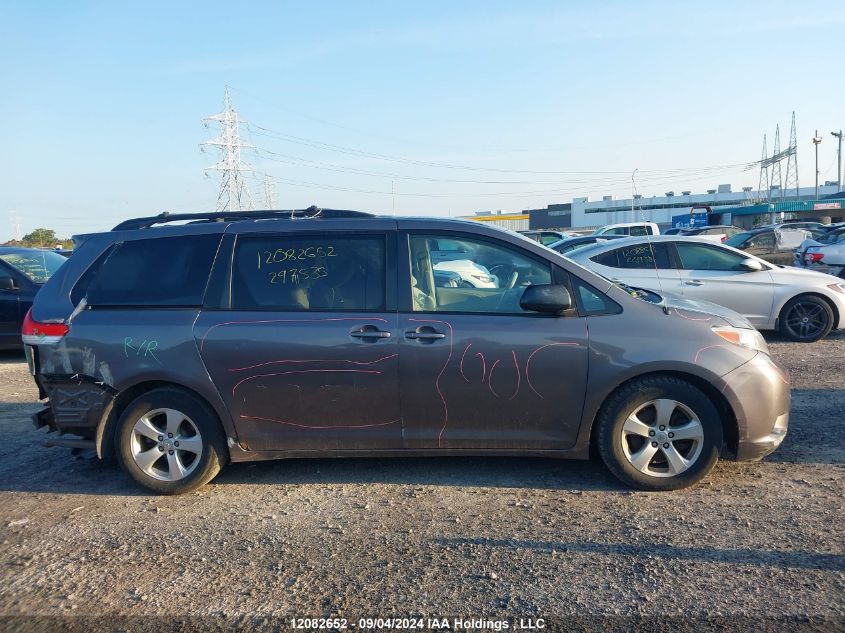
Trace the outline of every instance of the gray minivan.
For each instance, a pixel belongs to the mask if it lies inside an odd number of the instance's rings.
[[[474,222],[427,218],[396,218],[313,208],[303,211],[164,215],[127,221],[108,232],[77,237],[75,253],[39,292],[22,328],[27,355],[46,408],[34,415],[34,423],[59,434],[50,444],[94,448],[103,459],[114,455],[135,480],[157,493],[182,493],[209,482],[227,462],[300,457],[434,455],[530,455],[587,459],[593,447],[613,474],[628,485],[652,491],[686,487],[706,476],[722,453],[741,460],[758,460],[775,449],[786,436],[790,387],[786,373],[770,358],[765,342],[742,316],[711,304],[690,302],[616,284],[520,235]],[[468,264],[459,275],[484,278],[476,286],[434,273],[433,253],[447,243]]]

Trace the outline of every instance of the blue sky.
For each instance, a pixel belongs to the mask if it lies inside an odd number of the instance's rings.
[[[224,86],[229,84],[234,108],[250,123],[243,136],[264,151],[244,155],[258,171],[274,177],[277,204],[284,208],[318,205],[399,213],[465,214],[484,209],[516,210],[571,200],[573,196],[631,195],[630,171],[638,167],[637,191],[647,195],[685,189],[701,191],[721,183],[756,186],[759,173],[738,166],[759,159],[763,132],[771,139],[779,122],[785,146],[791,112],[797,110],[801,185],[814,182],[811,136],[816,127],[826,137],[820,148],[821,181],[835,179],[835,142],[828,132],[845,127],[843,67],[845,2],[723,2],[715,1],[693,7],[690,3],[442,2],[314,2],[230,3],[4,2],[0,8],[0,41],[4,151],[0,155],[0,241],[13,236],[12,214],[19,215],[24,232],[41,225],[64,234],[109,228],[126,217],[170,211],[202,211],[215,207],[219,175],[202,169],[217,159],[198,145],[215,134],[200,119],[220,111]],[[260,182],[248,180],[259,199]]]

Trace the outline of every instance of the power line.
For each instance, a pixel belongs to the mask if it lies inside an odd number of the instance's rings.
[[[275,131],[260,125],[248,126],[251,132],[255,134],[295,144],[347,155],[418,166],[446,169],[500,173],[552,175],[630,175],[629,171],[622,170],[610,171],[595,170],[591,171],[579,170],[539,170],[509,169],[420,160],[393,155],[366,151],[347,146],[337,145],[303,137]],[[703,169],[700,167],[686,168],[641,170],[642,173],[681,173]],[[715,166],[722,168],[749,167],[748,163],[737,163]]]
[[[436,182],[464,184],[529,185],[576,184],[595,183],[598,187],[603,183],[613,184],[627,180],[621,176],[617,177],[603,176],[604,177],[557,180],[489,180],[450,178],[400,174],[396,173],[375,171],[350,167],[339,166],[335,164],[321,162],[281,153],[256,146],[256,154],[265,159],[275,162],[322,170],[391,179],[431,182]],[[713,174],[736,169],[731,167],[713,167],[694,170],[678,175],[683,177],[706,173]],[[651,179],[664,178],[655,174]],[[651,180],[647,177],[645,181]]]

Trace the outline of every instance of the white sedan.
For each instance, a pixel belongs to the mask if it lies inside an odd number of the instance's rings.
[[[845,329],[845,283],[842,279],[821,273],[792,267],[776,266],[740,250],[691,237],[663,236],[627,238],[582,248],[571,253],[571,259],[613,280],[632,286],[715,303],[731,309],[747,317],[754,326],[761,330],[778,330],[788,339],[804,342],[816,341],[825,336],[833,329]]]
[[[463,284],[469,287],[480,288],[499,288],[499,280],[497,276],[493,274],[484,266],[467,259],[441,261],[433,266],[435,272],[447,272],[459,274]]]

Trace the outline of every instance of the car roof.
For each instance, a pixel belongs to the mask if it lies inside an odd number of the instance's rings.
[[[584,236],[576,236],[562,239],[556,242],[546,245],[549,248],[554,249],[558,246],[577,243],[593,243],[611,240],[623,239],[628,236],[618,235],[608,235],[604,234],[598,235],[591,234]]]
[[[662,235],[627,236],[607,242],[590,245],[578,250],[577,256],[581,257],[588,253],[595,253],[602,252],[624,247],[629,244],[636,244],[644,242],[652,243],[683,242],[687,242],[725,248],[723,244],[716,244],[711,240],[695,236],[683,235]]]
[[[163,214],[125,220],[109,231],[74,235],[74,239],[78,244],[95,237],[100,240],[115,241],[130,237],[158,237],[188,235],[198,233],[219,233],[230,228],[234,231],[242,230],[246,227],[253,226],[260,231],[270,229],[283,230],[287,227],[298,229],[307,226],[326,228],[358,228],[360,222],[408,222],[432,227],[467,228],[472,227],[472,232],[516,235],[524,239],[528,239],[514,231],[485,222],[479,222],[467,219],[425,216],[389,216],[349,210],[323,209],[312,207],[306,210],[217,212],[182,214]]]

